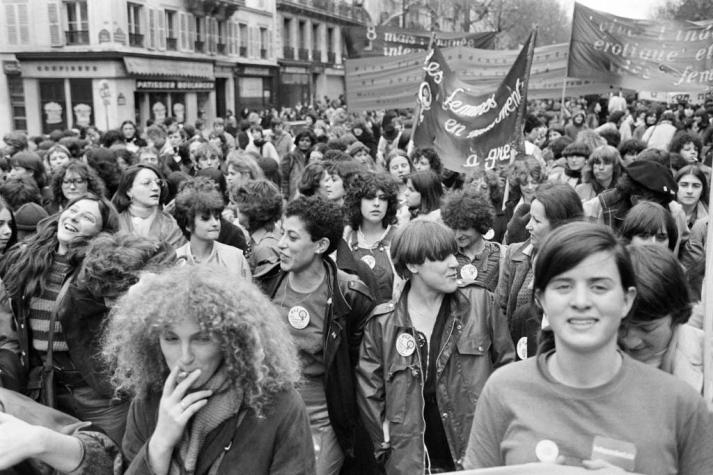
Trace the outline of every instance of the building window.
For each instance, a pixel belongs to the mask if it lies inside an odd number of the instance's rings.
[[[260,47],[260,58],[264,59],[268,58],[269,42],[269,33],[267,28],[260,27],[259,31]]]
[[[300,21],[298,24],[298,38],[297,44],[299,45],[298,54],[298,58],[301,60],[308,60],[309,55],[307,39],[306,22]]]
[[[221,54],[226,54],[227,43],[226,32],[226,22],[222,21],[217,21],[217,34],[218,38],[217,43],[217,52]]]
[[[327,59],[328,63],[335,63],[336,58],[335,51],[335,31],[333,27],[327,27],[327,36],[326,40],[327,46]]]
[[[205,41],[204,22],[204,18],[196,16],[195,19],[195,39],[194,46],[196,52],[205,52]]]
[[[313,61],[317,61],[321,62],[321,51],[320,46],[321,42],[320,33],[320,25],[315,22],[312,26],[312,36],[311,40],[312,46],[312,55]]]
[[[127,3],[127,15],[128,21],[129,43],[130,46],[140,47],[144,47],[144,36],[141,29],[142,6],[134,3]]]
[[[176,12],[172,10],[165,10],[165,20],[166,42],[166,48],[173,51],[177,50],[176,17]]]
[[[84,0],[76,0],[72,1],[65,1],[66,25],[65,35],[67,44],[72,45],[89,43],[88,19],[87,2]]]
[[[18,75],[8,75],[7,78],[8,89],[10,97],[10,104],[13,121],[13,129],[17,131],[27,131],[27,124],[25,102],[25,96],[22,77]]]
[[[29,43],[29,24],[28,5],[23,3],[7,3],[4,5],[6,22],[7,40],[7,45],[20,45]]]
[[[239,41],[240,39],[239,55],[242,57],[247,57],[248,43],[248,25],[240,23],[239,26]]]

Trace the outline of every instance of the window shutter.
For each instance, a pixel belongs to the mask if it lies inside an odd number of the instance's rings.
[[[9,45],[17,45],[19,42],[19,31],[15,8],[15,5],[9,4],[5,4],[5,13],[7,24],[7,40]]]
[[[191,14],[187,14],[188,38],[188,49],[192,51],[194,48],[194,44],[196,40],[196,33],[195,24],[196,20],[195,16]]]
[[[17,4],[17,13],[19,33],[19,38],[20,44],[29,44],[29,25],[28,4]]]
[[[267,58],[270,59],[273,57],[273,33],[271,29],[268,29],[267,34],[267,46],[266,44],[267,52]]]
[[[249,26],[250,46],[250,52],[249,56],[254,58],[259,56],[259,29],[254,26]]]
[[[153,9],[148,9],[148,24],[149,22],[148,31],[148,42],[147,44],[149,49],[156,49],[156,37],[157,33],[156,24],[156,11]]]
[[[182,12],[178,12],[178,28],[179,32],[178,33],[180,44],[180,49],[184,50],[188,49],[188,35],[187,18],[187,14]]]
[[[207,25],[209,48],[209,52],[213,54],[217,53],[217,19],[210,17],[206,19],[207,21]]]
[[[49,27],[50,37],[50,42],[52,46],[64,46],[64,35],[62,29],[60,11],[60,4],[57,2],[51,2],[47,4],[48,8]]]
[[[165,16],[165,12],[162,8],[156,11],[158,19],[157,24],[158,25],[157,32],[157,45],[158,49],[162,50],[166,50],[166,32],[165,23],[166,19]]]

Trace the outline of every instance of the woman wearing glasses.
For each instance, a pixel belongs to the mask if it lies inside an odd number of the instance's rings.
[[[50,186],[52,193],[52,200],[45,205],[45,210],[51,215],[63,210],[69,201],[79,196],[90,193],[100,196],[105,196],[106,192],[104,184],[97,174],[94,169],[82,162],[74,160],[57,168],[52,176]]]
[[[162,209],[165,200],[166,190],[163,178],[157,168],[152,165],[143,163],[133,166],[126,170],[122,176],[116,193],[112,200],[119,213],[119,219],[120,231],[166,241],[175,249],[186,243],[185,238],[174,218]]]

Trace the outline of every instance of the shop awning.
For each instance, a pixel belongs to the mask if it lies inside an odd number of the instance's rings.
[[[162,59],[155,59],[131,57],[125,57],[123,60],[128,73],[131,75],[156,77],[173,77],[205,79],[213,81],[215,78],[213,63]]]

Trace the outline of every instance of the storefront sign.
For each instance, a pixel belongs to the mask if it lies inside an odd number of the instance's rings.
[[[243,67],[238,70],[239,74],[247,76],[272,76],[271,70],[267,68],[249,67]]]
[[[7,75],[20,75],[21,73],[20,63],[17,61],[2,61],[3,68],[3,72]]]
[[[214,90],[214,83],[209,81],[186,81],[164,80],[136,80],[136,90]]]

